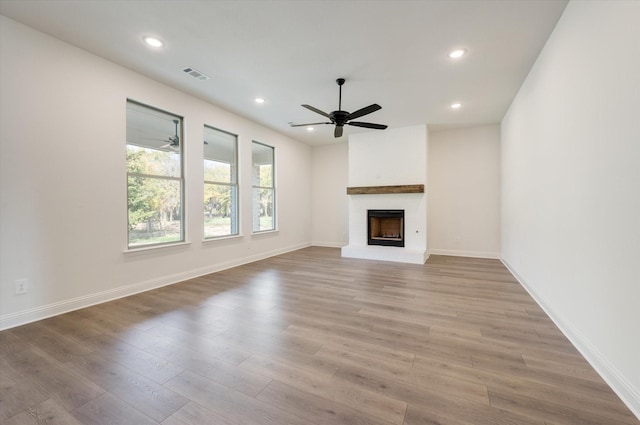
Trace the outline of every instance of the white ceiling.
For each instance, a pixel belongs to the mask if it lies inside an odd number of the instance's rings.
[[[425,123],[432,129],[499,123],[567,4],[565,0],[448,0],[420,1],[398,0],[219,1],[87,0],[0,0],[0,13],[126,67],[312,145],[334,143],[333,126],[319,126],[310,134],[304,127],[292,128],[287,124],[324,121],[323,117],[301,107],[306,103],[329,113],[338,107],[338,88],[334,79],[344,77],[347,81],[343,89],[343,109],[351,112],[373,103],[379,103],[383,109],[357,120],[385,124],[392,128]],[[166,43],[160,51],[147,47],[141,39],[146,35],[155,35]],[[210,76],[209,81],[199,81],[182,71],[187,65]],[[448,52],[455,48],[466,48],[467,54],[459,60],[448,59]],[[347,126],[341,140],[354,133],[371,130]],[[464,106],[455,112],[449,105],[456,100]],[[260,106],[253,101],[258,95],[267,101]]]

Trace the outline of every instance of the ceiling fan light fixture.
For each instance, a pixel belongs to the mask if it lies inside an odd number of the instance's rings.
[[[305,129],[309,132],[313,132],[314,131],[314,127],[309,126],[310,127],[308,127]]]
[[[449,53],[449,58],[453,59],[457,59],[465,55],[466,51],[466,49],[455,49]]]
[[[164,43],[159,39],[155,37],[151,36],[146,36],[144,37],[143,38],[144,42],[149,46],[156,48],[160,48],[164,46]]]

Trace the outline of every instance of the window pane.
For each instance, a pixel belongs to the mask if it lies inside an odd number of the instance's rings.
[[[180,177],[181,167],[179,152],[169,152],[157,150],[131,145],[127,145],[127,171],[130,173],[138,173],[150,175]]]
[[[230,183],[234,183],[235,178],[233,178],[232,173],[232,168],[231,164],[214,161],[206,159],[204,161],[204,180],[210,182]]]
[[[274,195],[275,191],[274,182],[274,148],[257,142],[252,142],[252,161],[253,165],[252,169],[253,203],[253,231],[256,232],[268,230],[275,230],[275,210]]]
[[[259,180],[257,185],[261,187],[272,187],[273,183],[273,166],[270,164],[266,164],[262,165],[258,165],[258,172]]]
[[[237,162],[237,136],[205,125],[204,133],[204,238],[211,238],[234,235],[238,234],[238,211]]]
[[[181,182],[177,180],[136,176],[128,176],[128,204],[129,246],[136,246],[169,242],[182,241],[181,218]]]
[[[237,187],[233,186],[213,184],[205,184],[204,205],[204,212],[205,216],[204,223],[204,234],[206,238],[234,235],[238,234],[237,215]]]
[[[142,105],[132,102],[127,102],[127,145],[131,145],[149,149],[153,151],[159,151],[167,153],[180,153],[181,149],[181,129],[182,121],[180,117]]]
[[[255,232],[275,229],[274,210],[273,196],[274,190],[272,189],[253,188],[253,195],[254,215],[253,220],[253,231]]]
[[[205,181],[224,183],[236,183],[237,155],[237,136],[205,125],[204,130],[204,169]]]
[[[263,187],[272,187],[273,185],[274,148],[253,141],[252,148],[252,155],[254,170],[254,180],[253,185]]]
[[[146,245],[178,242],[184,240],[183,206],[182,133],[182,118],[128,100],[126,122],[126,147],[128,215],[128,247],[133,248]]]

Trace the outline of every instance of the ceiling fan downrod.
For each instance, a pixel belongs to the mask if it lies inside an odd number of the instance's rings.
[[[345,82],[345,79],[343,78],[338,78],[336,81],[339,86],[339,106],[338,110],[342,110],[341,107],[341,96],[342,86]]]

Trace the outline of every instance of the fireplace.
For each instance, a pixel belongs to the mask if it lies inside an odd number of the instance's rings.
[[[367,210],[367,220],[368,226],[367,233],[368,237],[367,244],[372,245],[403,247],[405,246],[404,239],[404,210]]]

